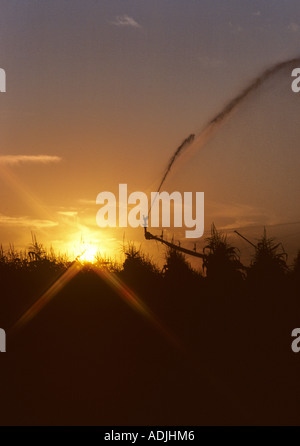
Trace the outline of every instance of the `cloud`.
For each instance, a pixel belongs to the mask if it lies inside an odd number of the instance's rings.
[[[94,205],[92,206],[96,205],[96,197],[94,200],[86,199],[80,199],[77,201],[81,204],[88,205]]]
[[[140,24],[136,22],[136,20],[129,16],[125,14],[126,15],[116,16],[116,17],[114,21],[110,22],[112,25],[119,26],[127,26],[137,28],[141,28],[141,26]]]
[[[216,68],[221,67],[225,65],[225,61],[219,58],[210,57],[206,56],[200,56],[197,58],[201,64],[202,65],[209,68]]]
[[[61,161],[61,158],[57,156],[41,155],[0,155],[0,165],[14,165],[27,164],[31,163],[34,164],[43,164],[56,163]]]
[[[227,230],[257,225],[267,225],[275,223],[274,217],[263,209],[245,204],[237,203],[224,203],[209,201],[207,204],[207,212],[213,221],[217,221],[219,228],[223,230]]]
[[[74,217],[78,215],[78,212],[76,211],[58,211],[58,214],[63,215],[61,216]]]
[[[231,22],[229,22],[229,26],[232,34],[241,34],[239,33],[243,32],[243,28],[239,25],[236,25]]]
[[[24,227],[28,227],[32,229],[44,228],[48,228],[53,227],[58,225],[58,223],[53,221],[49,220],[29,219],[31,218],[25,216],[23,217],[13,217],[2,214],[0,214],[0,225],[19,226]]]
[[[300,30],[300,26],[297,23],[293,22],[288,25],[288,30],[294,33],[296,33]]]
[[[258,10],[258,11],[252,13],[253,16],[261,16],[261,11]]]

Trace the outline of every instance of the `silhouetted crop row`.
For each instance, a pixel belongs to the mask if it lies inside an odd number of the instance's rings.
[[[132,243],[128,243],[123,249],[125,256],[125,261],[121,264],[99,254],[95,256],[93,267],[106,269],[129,276],[133,281],[146,274],[150,276],[159,276],[173,280],[179,277],[189,279],[189,276],[197,277],[211,283],[234,285],[246,280],[257,281],[275,282],[289,278],[299,278],[300,272],[300,249],[291,269],[287,265],[287,256],[281,243],[276,243],[274,239],[267,236],[266,229],[254,247],[254,251],[250,266],[245,266],[240,262],[239,250],[228,242],[226,234],[219,232],[213,224],[210,236],[205,239],[206,243],[203,249],[202,271],[197,271],[192,268],[186,256],[172,248],[167,248],[165,256],[165,263],[162,269],[158,268],[154,261],[145,254]],[[52,248],[48,251],[37,240],[33,233],[32,241],[27,250],[16,250],[12,244],[6,252],[0,245],[0,272],[3,281],[3,272],[22,270],[30,272],[36,271],[40,274],[51,274],[51,272],[61,272],[70,266],[72,262],[66,255],[56,254]],[[87,270],[90,262],[82,262]]]

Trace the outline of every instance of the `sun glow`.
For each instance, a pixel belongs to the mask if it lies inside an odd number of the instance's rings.
[[[78,259],[80,262],[87,263],[96,263],[97,261],[97,256],[98,258],[101,254],[101,253],[98,247],[89,243],[83,243],[81,247],[81,250],[78,255]]]
[[[63,236],[64,240],[57,240],[51,244],[55,252],[65,256],[70,262],[76,260],[82,263],[90,263],[95,264],[112,259],[116,261],[118,252],[120,252],[120,243],[118,239],[105,234],[99,234],[89,230],[85,227],[85,233],[81,232],[68,232]]]

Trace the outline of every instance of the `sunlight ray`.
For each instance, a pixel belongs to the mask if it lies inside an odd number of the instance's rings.
[[[93,271],[109,285],[124,301],[136,311],[151,322],[153,326],[179,350],[183,350],[183,346],[181,341],[177,337],[177,336],[168,329],[163,324],[148,306],[125,284],[116,274],[105,269],[106,268],[101,269],[94,267]]]
[[[48,289],[18,320],[12,327],[10,330],[10,334],[15,334],[27,324],[48,304],[68,283],[78,274],[82,267],[77,261],[74,261],[68,268]]]

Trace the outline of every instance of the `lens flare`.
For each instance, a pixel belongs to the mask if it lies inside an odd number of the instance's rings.
[[[111,287],[118,295],[122,300],[126,302],[129,306],[143,317],[148,320],[157,331],[165,338],[177,349],[184,352],[184,347],[180,339],[170,330],[167,327],[143,301],[138,297],[134,291],[129,288],[115,273],[107,271],[105,268],[93,268],[93,271]]]
[[[82,247],[81,253],[78,256],[78,260],[82,263],[96,263],[97,259],[97,257],[100,253],[99,248],[96,247],[96,246],[89,243],[84,243]]]
[[[16,334],[36,316],[56,295],[77,275],[81,269],[81,266],[78,262],[74,261],[67,269],[47,290],[19,319],[13,326],[10,330],[10,334]]]

